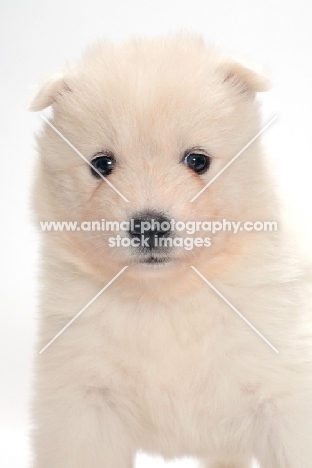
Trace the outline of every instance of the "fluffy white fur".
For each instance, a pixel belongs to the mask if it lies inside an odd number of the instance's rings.
[[[140,449],[170,458],[191,455],[201,459],[205,468],[248,468],[254,455],[263,468],[312,468],[312,371],[311,278],[309,263],[299,255],[296,244],[292,243],[282,221],[268,164],[258,139],[192,204],[191,199],[260,129],[262,124],[256,92],[268,90],[269,84],[266,76],[206,46],[201,39],[186,34],[154,40],[132,40],[124,44],[99,43],[90,49],[79,63],[52,77],[39,91],[32,104],[33,111],[53,105],[52,123],[89,161],[97,151],[110,150],[116,155],[117,165],[109,179],[128,200],[128,204],[103,181],[93,177],[87,164],[46,124],[38,137],[39,158],[34,200],[38,220],[126,220],[134,213],[144,209],[163,211],[176,220],[230,219],[237,220],[278,220],[279,232],[221,233],[213,237],[212,247],[187,251],[178,248],[173,251],[171,264],[157,267],[137,265],[135,252],[107,247],[107,234],[92,232],[51,232],[42,234],[42,284],[38,352],[126,264],[130,267],[41,355],[37,355],[34,391],[34,468],[132,468],[136,451]],[[280,350],[277,355],[190,269],[192,264]],[[186,149],[199,146],[213,157],[209,171],[200,177],[180,163]]]

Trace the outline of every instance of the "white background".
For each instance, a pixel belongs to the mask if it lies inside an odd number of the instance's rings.
[[[78,2],[62,0],[44,1],[36,0],[20,1],[1,1],[0,26],[1,92],[1,159],[0,182],[1,198],[1,250],[0,369],[0,465],[4,468],[28,468],[27,410],[31,372],[31,357],[35,328],[34,313],[37,295],[36,274],[38,268],[37,247],[39,240],[31,223],[29,206],[32,169],[35,157],[33,131],[42,124],[39,115],[25,112],[33,88],[41,79],[78,57],[82,49],[92,41],[101,37],[119,40],[134,34],[151,36],[183,29],[200,33],[207,39],[231,52],[238,52],[267,66],[273,78],[275,88],[264,96],[264,118],[265,122],[277,112],[279,118],[266,133],[267,147],[276,161],[279,180],[297,211],[309,221],[311,189],[311,123],[312,119],[311,78],[311,36],[312,10],[308,1],[300,0],[225,1],[205,0],[131,0],[82,0]],[[139,468],[159,468],[165,466],[161,459],[139,458]],[[194,467],[192,461],[167,466]]]

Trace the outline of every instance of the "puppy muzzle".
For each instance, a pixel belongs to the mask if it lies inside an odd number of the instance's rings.
[[[136,245],[142,254],[143,253],[149,254],[152,252],[159,252],[167,250],[165,239],[172,235],[170,220],[164,215],[162,213],[150,211],[143,211],[145,212],[136,213],[130,220],[130,227],[128,233],[130,237],[134,240]]]

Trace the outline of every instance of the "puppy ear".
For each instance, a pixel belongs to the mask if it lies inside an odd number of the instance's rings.
[[[241,92],[251,91],[256,92],[261,92],[268,91],[271,87],[271,81],[268,75],[261,69],[257,66],[245,63],[239,60],[231,59],[224,62],[221,66],[223,73],[223,82],[229,82],[233,85],[236,85],[240,87]]]
[[[64,75],[63,73],[56,73],[46,80],[39,88],[33,99],[28,107],[28,110],[33,111],[39,111],[51,105],[56,101],[57,95],[61,94],[63,90],[69,89],[65,82]]]

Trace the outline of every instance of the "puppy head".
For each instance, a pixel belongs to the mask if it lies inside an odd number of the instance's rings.
[[[267,204],[264,200],[265,170],[258,141],[254,142],[235,162],[192,202],[191,201],[260,130],[260,115],[256,92],[268,90],[269,84],[266,76],[206,46],[200,39],[182,35],[155,40],[133,40],[121,45],[106,43],[98,43],[86,53],[81,62],[54,76],[44,84],[32,102],[31,110],[39,110],[52,105],[53,113],[50,124],[46,124],[38,138],[40,157],[39,171],[36,184],[36,209],[41,221],[60,221],[85,222],[113,222],[111,231],[81,230],[49,233],[65,255],[81,267],[96,274],[129,265],[129,271],[146,274],[150,272],[162,276],[168,271],[175,272],[201,259],[205,261],[212,259],[228,248],[227,233],[219,233],[208,248],[204,246],[187,249],[181,243],[156,245],[155,238],[164,239],[206,237],[210,235],[200,230],[190,235],[184,231],[177,232],[168,221],[199,222],[211,219],[248,219],[264,215]],[[141,240],[140,245],[128,245],[132,239]],[[97,224],[84,224],[92,229]]]

